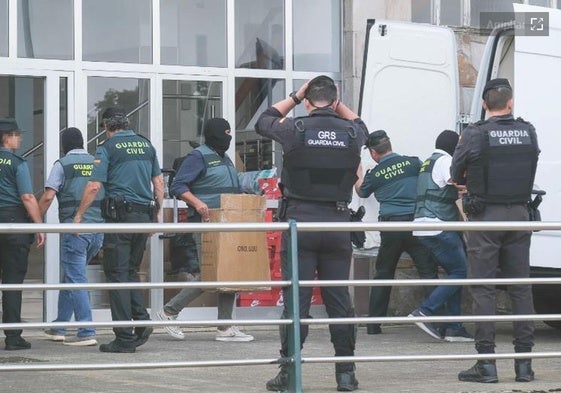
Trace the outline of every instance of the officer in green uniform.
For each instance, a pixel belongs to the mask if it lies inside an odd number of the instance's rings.
[[[0,223],[42,223],[37,201],[33,193],[32,182],[27,162],[13,152],[20,147],[21,139],[21,131],[14,119],[2,118],[0,122]],[[27,271],[29,250],[33,239],[33,234],[7,233],[0,233],[0,273],[3,284],[22,284]],[[21,291],[2,291],[2,323],[21,323],[21,311],[22,295]],[[22,329],[13,330],[5,330],[5,350],[19,350],[31,348],[31,344],[21,337]],[[37,247],[41,247],[44,242],[44,234],[38,232],[36,236]]]
[[[160,209],[162,205],[164,190],[163,178],[155,150],[149,140],[129,129],[129,122],[123,109],[118,107],[113,107],[106,109],[102,116],[108,138],[95,151],[93,171],[74,219],[75,224],[82,222],[84,214],[94,200],[102,185],[105,189],[106,196],[102,203],[102,214],[107,222],[141,223],[161,221]],[[146,245],[148,233],[106,233],[104,239],[104,257],[103,264],[107,282],[119,283],[126,282],[139,282],[138,272]],[[142,292],[136,289],[130,290],[110,290],[110,305],[113,320],[149,320],[150,317],[144,305]],[[135,352],[136,348],[146,342],[154,329],[150,327],[114,327],[116,338],[109,343],[100,345],[100,352]]]
[[[355,183],[355,189],[359,197],[366,198],[373,194],[380,205],[378,221],[413,221],[417,196],[417,178],[422,164],[418,157],[403,156],[393,152],[390,139],[384,130],[377,130],[370,134],[365,145],[369,150],[371,157],[378,164]],[[412,232],[393,232],[385,231],[380,234],[381,242],[376,262],[374,279],[393,279],[400,256],[403,252],[407,252],[413,260],[419,273],[420,278],[427,279],[437,278],[437,268],[429,250],[421,244],[412,236]],[[378,287],[370,288],[369,317],[386,317],[392,287]],[[379,324],[367,324],[367,334],[381,334],[381,328]]]

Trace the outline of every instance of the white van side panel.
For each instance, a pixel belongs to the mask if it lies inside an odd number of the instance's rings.
[[[535,184],[547,192],[540,207],[543,221],[561,221],[561,153],[560,149],[561,139],[561,101],[559,97],[561,93],[561,10],[549,9],[515,4],[515,12],[540,12],[549,11],[549,37],[516,36],[515,69],[515,115],[520,116],[535,125],[541,150]],[[535,233],[532,238],[531,263],[532,267],[553,267],[561,269],[561,231],[543,231]]]

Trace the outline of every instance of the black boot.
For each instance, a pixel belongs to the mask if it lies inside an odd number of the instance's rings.
[[[534,380],[534,373],[532,369],[531,363],[531,359],[515,359],[515,363],[514,366],[516,375],[515,380],[518,382],[530,382]]]
[[[359,384],[357,379],[356,379],[354,370],[355,368],[354,363],[336,363],[336,373],[337,391],[353,391],[357,389]]]
[[[498,382],[497,372],[496,365],[494,360],[478,360],[474,366],[467,370],[463,371],[458,374],[458,379],[461,381],[473,382],[488,383],[494,383]]]
[[[280,370],[276,377],[270,380],[266,384],[266,389],[269,391],[278,392],[282,392],[288,390],[289,384],[289,374],[288,370],[289,364],[280,364]]]

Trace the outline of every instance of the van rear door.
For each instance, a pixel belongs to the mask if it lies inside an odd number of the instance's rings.
[[[359,113],[370,132],[379,129],[386,130],[391,140],[394,151],[400,154],[416,156],[423,160],[429,156],[434,148],[435,137],[445,129],[456,130],[459,111],[459,87],[456,46],[454,34],[450,29],[436,26],[390,21],[368,20],[361,86]],[[371,197],[358,203],[366,206],[367,214],[364,221],[377,221],[378,203]],[[363,170],[369,169],[375,165],[366,150],[363,154]],[[367,240],[367,247],[372,245]]]

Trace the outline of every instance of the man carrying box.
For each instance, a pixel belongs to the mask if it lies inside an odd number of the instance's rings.
[[[194,212],[193,217],[189,217],[189,222],[206,222],[210,220],[209,209],[220,207],[220,195],[224,193],[240,193],[237,171],[231,160],[226,154],[232,138],[230,134],[231,128],[228,122],[221,118],[212,118],[205,122],[203,131],[205,138],[205,143],[194,150],[185,158],[171,185],[171,193],[188,204]],[[157,313],[157,318],[161,320],[175,320],[182,309],[203,293],[202,288],[184,288]],[[235,326],[222,326],[217,329],[216,340],[231,342],[251,342],[255,337],[242,332]],[[218,292],[218,319],[232,319],[236,294],[231,292]],[[184,334],[180,326],[165,326],[167,333],[178,339],[184,339]],[[198,260],[200,265],[200,234],[194,234],[198,244]]]

